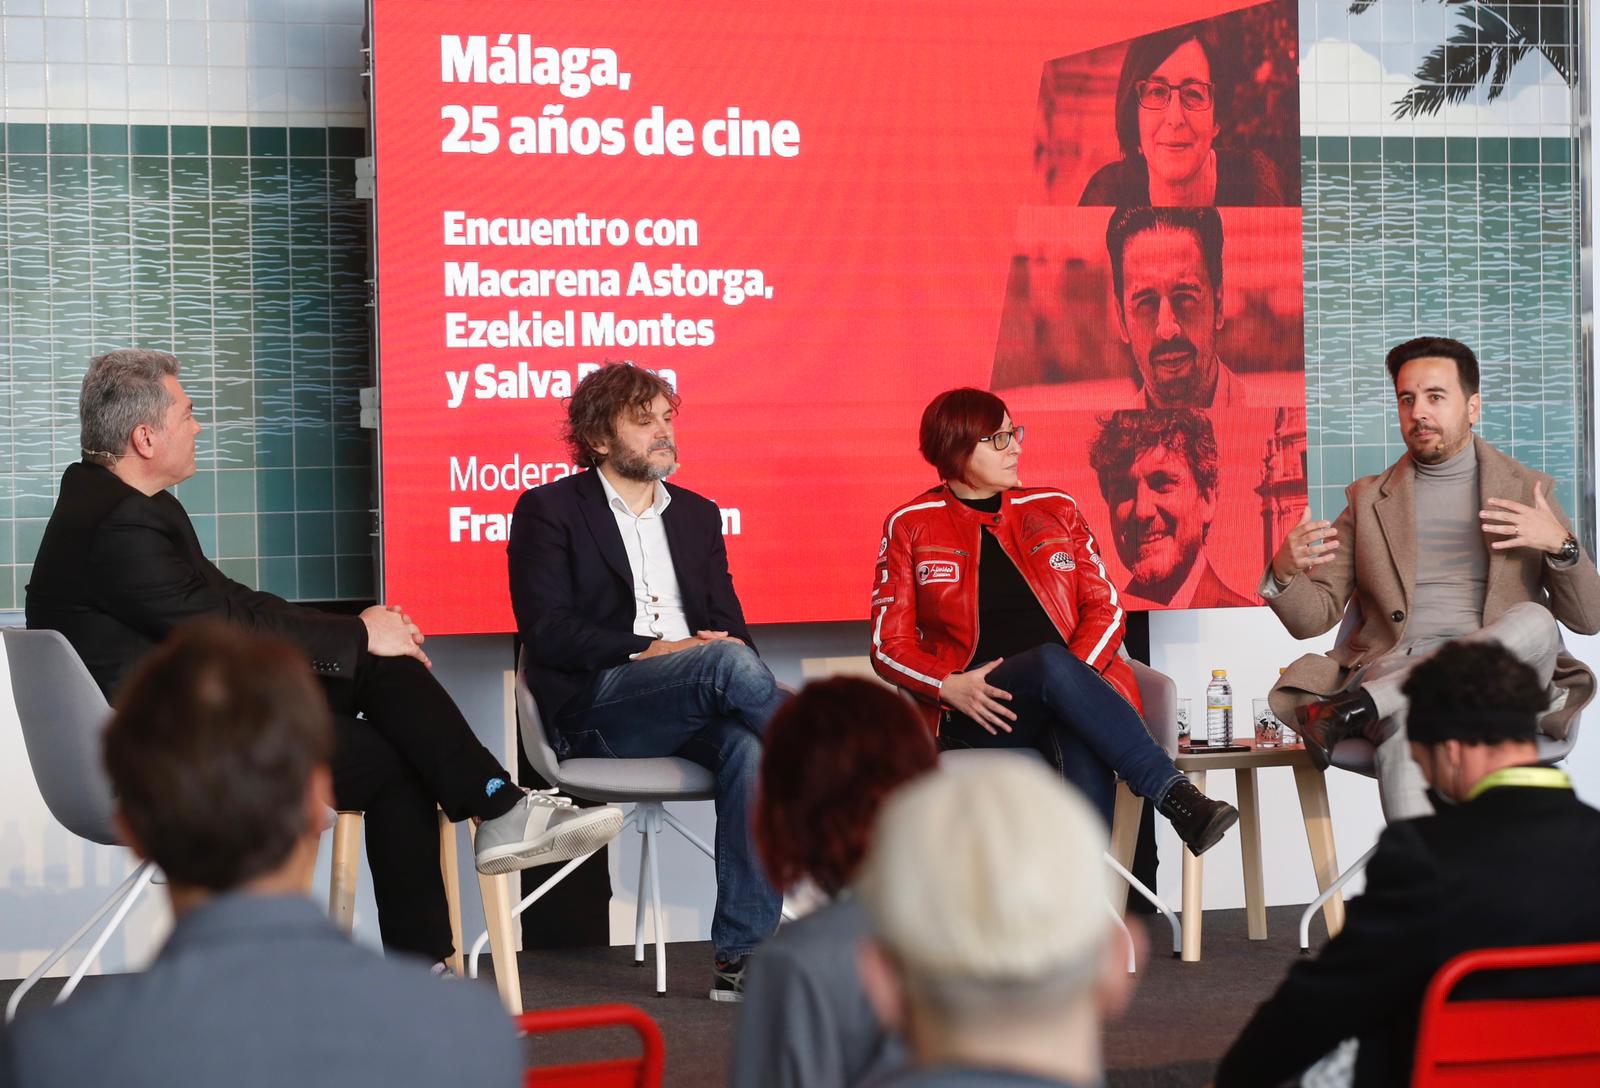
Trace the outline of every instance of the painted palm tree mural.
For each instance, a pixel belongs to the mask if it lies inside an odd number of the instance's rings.
[[[1493,101],[1505,92],[1511,71],[1532,52],[1539,52],[1569,86],[1575,86],[1577,76],[1573,21],[1576,6],[1569,0],[1525,0],[1509,3],[1489,3],[1472,0],[1442,0],[1459,19],[1453,33],[1420,62],[1414,74],[1418,84],[1394,104],[1395,118],[1436,114],[1445,104],[1465,101],[1479,86],[1486,87],[1485,101]],[[1354,0],[1349,11],[1359,15],[1372,7],[1378,0]]]

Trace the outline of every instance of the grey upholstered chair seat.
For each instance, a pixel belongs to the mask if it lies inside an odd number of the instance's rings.
[[[639,800],[709,800],[714,798],[714,779],[711,771],[687,759],[670,757],[627,759],[579,758],[559,762],[560,789],[590,800],[605,802],[629,802]]]
[[[625,819],[624,828],[632,824],[642,837],[640,880],[636,889],[635,962],[644,963],[646,904],[654,915],[656,992],[666,994],[665,951],[665,922],[662,910],[656,841],[662,829],[672,828],[714,862],[715,850],[665,808],[665,802],[714,800],[715,784],[712,772],[686,759],[670,756],[639,758],[577,758],[560,760],[549,743],[537,703],[525,678],[526,647],[518,659],[515,694],[519,730],[530,765],[548,784],[573,797],[603,803],[630,803],[634,806]],[[563,868],[511,910],[514,916],[570,871]]]

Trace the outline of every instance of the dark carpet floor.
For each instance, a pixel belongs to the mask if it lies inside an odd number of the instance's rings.
[[[1170,957],[1170,936],[1164,922],[1149,930],[1154,952],[1141,968],[1134,1000],[1126,1016],[1107,1030],[1108,1088],[1192,1088],[1208,1084],[1215,1063],[1261,1001],[1272,992],[1298,955],[1295,929],[1301,907],[1270,908],[1268,941],[1248,941],[1243,910],[1206,912],[1203,961],[1188,965]],[[668,946],[668,995],[653,995],[654,965],[635,966],[631,947],[524,952],[519,959],[527,1009],[619,1002],[637,1004],[661,1026],[667,1049],[666,1086],[688,1088],[723,1084],[736,1009],[708,1001],[710,945],[683,943]],[[534,1062],[544,1064],[638,1052],[627,1033],[611,1031],[551,1038],[535,1047]],[[49,979],[24,1000],[23,1010],[49,1002],[60,983]],[[17,983],[0,981],[0,1003]],[[1320,921],[1313,928],[1314,948],[1324,939]]]

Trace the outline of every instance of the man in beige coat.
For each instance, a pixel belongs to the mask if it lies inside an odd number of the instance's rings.
[[[1562,649],[1556,620],[1583,634],[1600,631],[1600,574],[1579,545],[1552,494],[1553,478],[1523,466],[1471,433],[1480,413],[1477,360],[1468,346],[1446,338],[1426,337],[1404,342],[1389,353],[1386,364],[1395,385],[1400,427],[1409,452],[1383,473],[1354,481],[1346,490],[1347,506],[1334,523],[1306,518],[1287,535],[1262,580],[1259,591],[1293,636],[1304,639],[1325,632],[1350,614],[1339,641],[1328,654],[1307,654],[1290,665],[1270,695],[1275,712],[1284,720],[1294,717],[1315,761],[1323,767],[1337,741],[1360,733],[1377,744],[1376,764],[1385,815],[1391,821],[1429,813],[1425,781],[1406,749],[1404,681],[1415,664],[1451,638],[1493,639],[1534,668],[1551,692],[1551,705],[1539,722],[1542,733],[1563,738],[1596,689],[1594,673]]]

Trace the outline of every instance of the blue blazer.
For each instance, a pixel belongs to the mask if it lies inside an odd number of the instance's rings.
[[[595,469],[525,491],[515,508],[508,546],[510,592],[518,630],[527,652],[527,680],[547,723],[602,670],[624,664],[653,640],[633,632],[636,613],[632,574],[622,538]],[[717,505],[698,494],[665,482],[672,499],[662,516],[690,630],[724,630],[754,647],[730,574]]]

